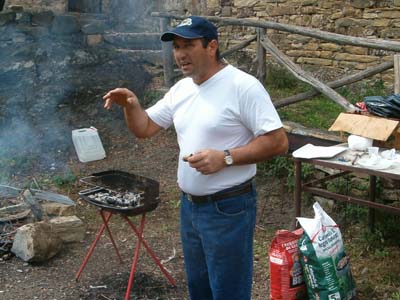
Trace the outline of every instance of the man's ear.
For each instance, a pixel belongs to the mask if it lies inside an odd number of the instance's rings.
[[[208,43],[208,47],[213,53],[217,53],[216,52],[218,48],[218,41],[214,39],[212,40]]]

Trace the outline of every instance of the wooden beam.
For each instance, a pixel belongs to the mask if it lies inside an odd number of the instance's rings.
[[[400,55],[396,54],[395,56],[394,54],[394,81],[395,79],[394,86],[394,92],[395,94],[399,94],[400,92]]]
[[[229,17],[224,17],[204,16],[204,18],[224,26],[231,25],[256,27],[268,29],[273,29],[311,37],[344,45],[351,45],[370,48],[400,52],[400,42],[382,39],[356,37],[338,34],[306,27],[278,23],[270,21],[257,20],[245,18],[241,19]],[[180,16],[168,13],[154,12],[150,15],[154,17],[181,19],[188,17],[186,16]]]
[[[228,56],[237,51],[246,47],[250,44],[257,39],[257,35],[254,35],[248,39],[244,41],[239,44],[238,44],[227,50],[222,53],[221,54],[222,57],[224,57]]]
[[[334,89],[346,85],[354,83],[363,79],[367,78],[385,71],[389,69],[393,68],[394,64],[392,60],[388,62],[385,62],[374,67],[369,68],[358,73],[347,76],[337,80],[326,83],[326,85]],[[316,89],[309,91],[274,101],[274,104],[276,108],[282,107],[302,101],[316,96],[322,94]]]
[[[266,30],[262,28],[257,28],[257,67],[257,77],[262,84],[265,84],[266,76],[266,51],[261,42],[264,37]]]
[[[172,49],[172,42],[161,42],[162,50],[163,67],[164,77],[164,82],[165,86],[170,87],[173,85],[174,72],[173,68],[174,60],[173,62]],[[162,18],[160,21],[160,26],[161,32],[167,31],[169,26],[170,20],[169,18]]]
[[[322,93],[344,108],[346,111],[351,112],[358,111],[359,109],[350,103],[343,97],[328,86],[321,82],[317,79],[313,77],[294,63],[282,52],[266,37],[263,38],[265,39],[260,42],[273,57],[280,63],[284,66],[291,72],[300,80],[309,84]]]

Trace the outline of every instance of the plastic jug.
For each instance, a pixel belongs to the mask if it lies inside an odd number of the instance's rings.
[[[72,140],[78,157],[81,162],[88,162],[96,160],[104,159],[106,156],[103,146],[98,133],[97,129],[93,127],[88,128],[84,128],[80,129],[72,130]]]

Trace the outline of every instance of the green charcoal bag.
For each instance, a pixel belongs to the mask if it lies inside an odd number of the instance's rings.
[[[354,280],[351,273],[350,266],[349,257],[346,255],[340,230],[336,223],[325,212],[317,202],[312,205],[316,216],[312,219],[299,217],[297,219],[304,230],[304,232],[298,243],[300,254],[300,260],[303,267],[303,273],[307,288],[307,292],[310,300],[350,300],[356,298],[356,289]]]

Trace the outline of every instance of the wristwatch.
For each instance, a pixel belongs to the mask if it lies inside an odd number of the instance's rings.
[[[224,150],[225,158],[224,156],[225,164],[228,166],[232,166],[233,164],[233,159],[229,150]]]

